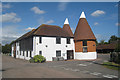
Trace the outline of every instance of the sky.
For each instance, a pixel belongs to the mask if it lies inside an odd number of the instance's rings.
[[[2,5],[0,4],[2,7],[2,15],[0,15],[0,19],[2,16],[2,20],[0,20],[1,23],[2,21],[2,44],[8,44],[12,41],[16,39],[24,34],[29,31],[40,26],[42,24],[56,25],[61,27],[62,28],[64,24],[65,19],[68,18],[69,24],[73,32],[73,34],[75,30],[79,20],[80,16],[83,10],[85,12],[86,18],[93,32],[96,37],[98,42],[99,42],[102,40],[108,41],[110,37],[110,36],[114,35],[118,36],[118,26],[120,25],[118,22],[118,3],[116,2],[3,2]]]

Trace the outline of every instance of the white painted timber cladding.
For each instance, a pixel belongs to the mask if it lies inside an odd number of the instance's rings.
[[[34,40],[34,49],[35,55],[39,55],[39,51],[42,51],[42,56],[46,57],[47,62],[48,61],[52,61],[52,57],[56,57],[56,52],[57,50],[61,50],[61,57],[64,57],[64,59],[67,59],[67,50],[75,50],[74,47],[74,42],[72,37],[70,40],[70,44],[67,44],[66,40],[66,38],[61,38],[61,44],[56,44],[56,37],[42,37],[42,43],[39,43],[39,37],[36,37],[35,39],[35,36],[33,42]],[[66,46],[67,45],[67,48]]]
[[[14,57],[13,53],[14,49],[14,44],[12,44],[12,47],[11,54],[12,52],[11,56]]]
[[[52,61],[52,57],[56,57],[56,50],[61,50],[61,57],[64,57],[62,58],[67,59],[67,50],[74,50],[75,51],[73,38],[70,39],[70,44],[67,44],[66,39],[68,38],[61,38],[61,44],[56,44],[56,37],[42,37],[41,40],[42,38],[42,43],[39,43],[39,36],[34,36],[33,39],[33,46],[32,57],[36,56],[34,55],[39,55],[39,51],[42,51],[42,57],[43,55],[46,59],[46,61]],[[30,58],[30,51],[28,51],[28,58],[26,55],[27,51],[24,51],[24,57],[23,55],[23,51],[21,51],[21,56],[20,53],[20,47],[18,41],[16,44],[16,58],[24,59],[29,60]],[[12,44],[12,58],[13,56],[14,44],[13,46]],[[47,44],[47,48],[46,46]]]
[[[79,52],[75,52],[75,59],[84,60],[98,59],[97,58],[97,52],[85,52],[87,53]]]

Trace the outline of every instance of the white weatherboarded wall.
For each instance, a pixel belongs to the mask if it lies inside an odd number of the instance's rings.
[[[68,38],[61,38],[61,44],[56,44],[56,37],[42,37],[42,43],[39,43],[39,36],[34,36],[33,39],[33,51],[31,51],[32,53],[32,57],[36,56],[34,55],[39,55],[39,51],[42,51],[42,57],[43,55],[46,59],[46,61],[52,61],[52,57],[56,57],[56,51],[59,50],[61,51],[61,57],[64,57],[62,58],[67,59],[67,50],[71,50],[75,51],[73,38],[70,39],[70,44],[67,44],[66,39]],[[24,55],[23,56],[23,51],[20,51],[20,49],[19,42],[14,43],[16,44],[16,58],[24,59],[29,60],[30,58],[30,51],[28,51],[28,58],[26,55],[27,51],[24,51]],[[12,46],[12,57],[14,57],[13,51],[15,46],[13,44]]]
[[[97,52],[85,52],[87,53],[79,52],[75,52],[75,59],[84,60],[96,59],[97,57]]]
[[[74,43],[73,38],[70,39],[70,43],[72,44],[67,44],[66,39],[67,38],[61,38],[61,44],[56,44],[56,37],[42,37],[42,43],[39,43],[39,37],[33,37],[33,42],[34,46],[33,51],[34,51],[34,55],[39,55],[39,51],[42,51],[42,56],[46,57],[47,62],[48,61],[52,61],[52,57],[56,57],[56,52],[57,50],[61,50],[61,57],[64,57],[64,59],[67,59],[67,53],[66,55],[68,49],[69,50],[75,50],[74,47]]]

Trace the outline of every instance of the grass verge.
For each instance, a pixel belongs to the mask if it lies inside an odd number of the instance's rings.
[[[113,62],[104,62],[102,65],[107,68],[120,71],[120,65]]]

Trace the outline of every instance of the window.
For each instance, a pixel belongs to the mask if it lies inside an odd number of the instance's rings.
[[[32,57],[32,54],[30,50],[30,57]]]
[[[83,52],[87,52],[87,47],[83,47]]]
[[[67,44],[70,44],[70,38],[67,38]]]
[[[87,46],[87,41],[85,39],[83,42],[83,46]]]
[[[18,52],[17,50],[17,54],[18,56]]]
[[[56,51],[56,57],[61,57],[61,51]]]
[[[24,55],[24,50],[23,52],[23,57]]]
[[[42,51],[39,51],[39,55],[42,55]]]
[[[39,37],[39,43],[42,43],[42,37]]]
[[[21,56],[21,52],[20,50],[20,54]]]
[[[26,57],[28,57],[28,50],[26,53]]]
[[[62,38],[58,37],[56,39],[56,44],[61,44],[61,39]]]

